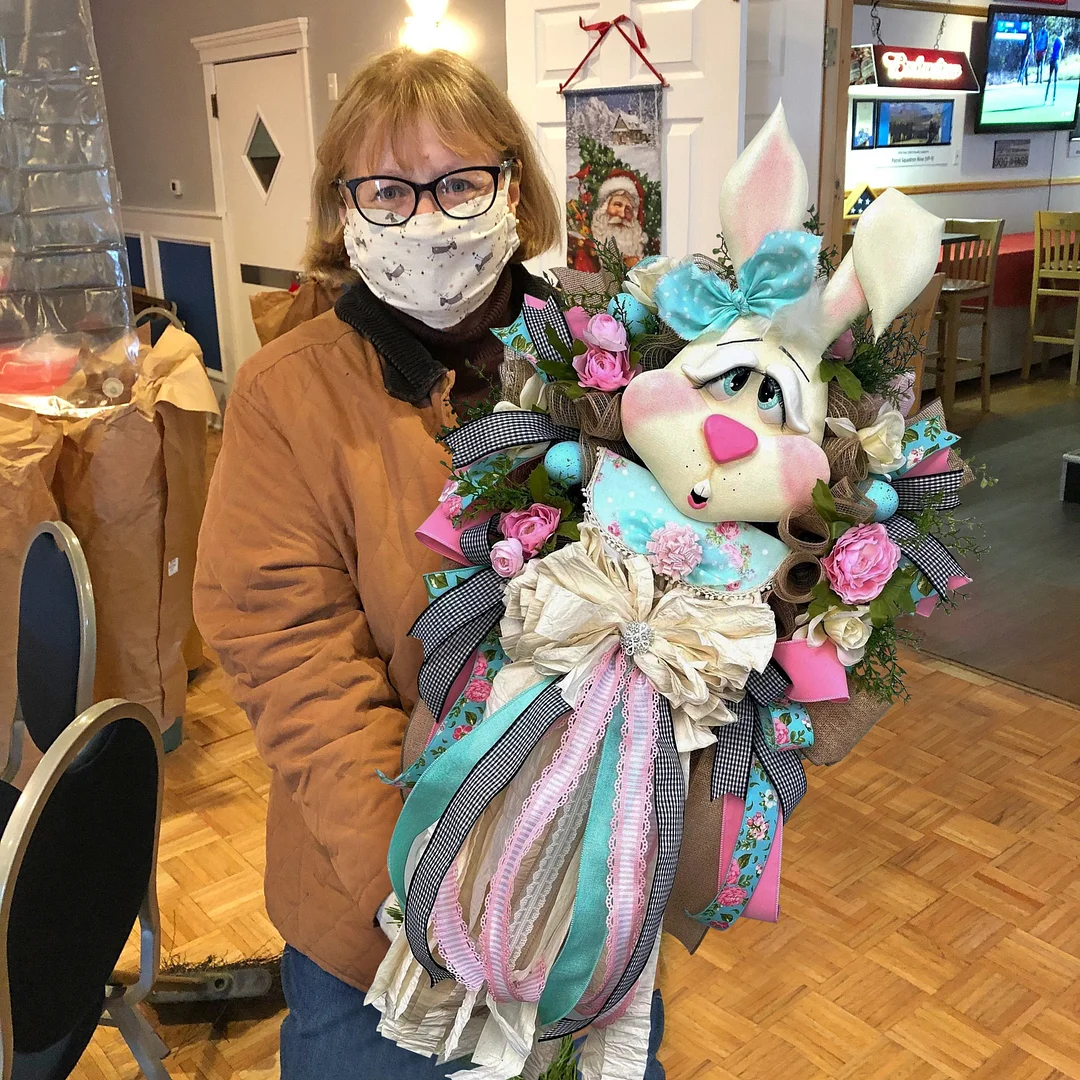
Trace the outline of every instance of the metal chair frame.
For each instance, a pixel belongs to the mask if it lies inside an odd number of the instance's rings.
[[[20,569],[20,604],[24,584],[26,563],[32,548],[42,535],[52,536],[57,546],[66,557],[76,587],[80,620],[80,654],[74,717],[80,715],[92,705],[96,663],[97,628],[94,599],[88,566],[81,544],[73,530],[63,522],[47,521],[35,527],[25,547]],[[12,727],[7,762],[0,774],[0,781],[10,783],[17,774],[22,762],[22,748],[26,733],[17,696],[16,713]]]
[[[139,978],[133,986],[107,986],[102,1023],[113,1023],[120,1031],[144,1075],[151,1080],[169,1080],[161,1060],[170,1052],[136,1006],[147,996],[156,981],[160,957],[160,920],[155,887],[164,780],[164,756],[157,722],[144,706],[113,698],[93,706],[81,713],[54,741],[32,773],[0,838],[0,1080],[10,1080],[13,1066],[13,1034],[7,954],[10,915],[16,880],[35,828],[48,801],[63,774],[98,734],[118,720],[135,719],[153,735],[158,767],[157,800],[154,830],[153,855],[147,890],[139,913],[140,939]]]

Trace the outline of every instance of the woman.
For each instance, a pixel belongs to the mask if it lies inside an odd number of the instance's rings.
[[[334,309],[272,342],[244,364],[235,382],[200,539],[194,602],[200,629],[221,658],[272,774],[267,830],[267,911],[287,943],[282,978],[290,1012],[281,1029],[282,1078],[435,1077],[451,1071],[396,1047],[377,1034],[378,1014],[362,1001],[387,945],[377,917],[390,890],[385,857],[402,798],[375,774],[397,775],[406,719],[415,702],[421,647],[407,633],[426,603],[422,574],[439,569],[439,560],[412,535],[436,503],[445,481],[447,453],[435,436],[496,380],[502,346],[489,330],[515,320],[525,294],[547,292],[520,264],[559,243],[562,215],[530,139],[507,97],[475,66],[452,53],[395,50],[368,64],[346,89],[323,134],[313,185],[313,221],[306,269],[319,279],[350,284]]]

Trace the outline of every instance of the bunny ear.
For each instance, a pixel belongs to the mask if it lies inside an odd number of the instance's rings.
[[[765,236],[772,231],[801,229],[806,217],[809,191],[806,168],[790,135],[781,102],[761,130],[742,152],[725,180],[720,193],[720,218],[728,253],[736,270],[754,253]]]
[[[935,272],[940,258],[940,248],[944,221],[918,205],[914,200],[892,188],[881,194],[862,215],[855,232],[851,251],[856,275],[872,315],[875,336],[880,336],[896,317],[918,297]]]
[[[859,317],[868,311],[867,299],[856,275],[853,253],[849,252],[832,276],[822,293],[822,306],[821,327],[824,341],[833,342]]]

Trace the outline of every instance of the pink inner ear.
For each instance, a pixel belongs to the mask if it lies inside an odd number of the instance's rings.
[[[853,260],[850,253],[843,260],[825,289],[822,299],[823,328],[827,330],[830,339],[834,340],[848,328],[856,318],[866,313],[868,309],[866,298],[856,275]]]

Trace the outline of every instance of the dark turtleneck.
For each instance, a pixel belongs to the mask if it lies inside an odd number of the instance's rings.
[[[362,281],[352,285],[335,305],[337,315],[370,341],[383,357],[386,388],[392,396],[418,404],[424,403],[447,369],[456,372],[451,401],[457,411],[488,396],[492,385],[498,385],[498,371],[503,353],[502,343],[490,332],[492,328],[510,325],[520,312],[525,293],[545,297],[551,290],[542,280],[531,276],[519,263],[507,266],[486,302],[458,324],[446,329],[435,329],[390,307],[374,296]]]

